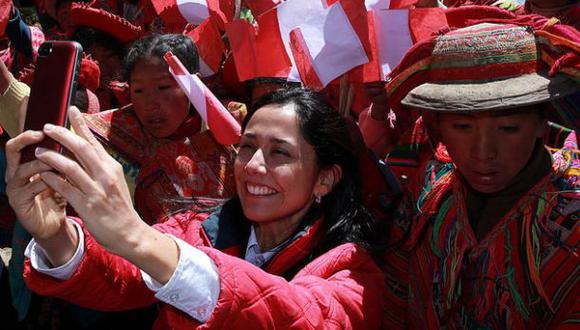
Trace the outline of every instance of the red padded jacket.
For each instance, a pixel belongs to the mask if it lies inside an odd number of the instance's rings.
[[[384,288],[382,272],[363,248],[351,243],[340,245],[311,261],[313,244],[317,237],[320,221],[312,221],[300,228],[287,246],[277,254],[261,269],[240,258],[249,234],[249,225],[227,215],[225,207],[210,216],[190,213],[178,215],[166,222],[153,226],[158,230],[184,240],[206,253],[217,265],[220,278],[220,292],[215,310],[208,321],[202,324],[172,306],[162,303],[159,316],[154,326],[155,329],[204,329],[209,328],[232,329],[380,329],[382,317]],[[26,282],[31,289],[39,294],[58,297],[82,306],[104,311],[117,311],[142,307],[158,302],[144,283],[138,268],[126,260],[108,252],[85,230],[85,255],[79,267],[69,280],[60,281],[35,271],[27,259],[24,274]]]

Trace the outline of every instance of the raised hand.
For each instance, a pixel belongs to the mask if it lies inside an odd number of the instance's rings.
[[[76,134],[62,127],[46,125],[44,129],[45,134],[60,143],[75,156],[76,161],[50,150],[37,150],[36,156],[41,161],[60,173],[43,172],[39,175],[45,183],[66,198],[83,220],[87,229],[104,248],[132,262],[162,284],[167,282],[177,266],[179,252],[174,240],[152,228],[142,221],[134,209],[123,173],[122,166],[110,156],[89,130],[80,112],[74,106],[69,112],[69,119]]]
[[[134,209],[124,177],[121,165],[109,155],[88,129],[80,112],[73,106],[69,112],[69,119],[76,134],[63,127],[48,125],[44,126],[44,133],[60,143],[75,156],[76,161],[53,151],[39,148],[36,152],[36,157],[59,173],[45,172],[41,174],[42,180],[65,198],[79,214],[88,229],[99,243],[112,252],[120,254],[125,246],[124,241],[139,237],[138,231],[145,226]]]
[[[49,166],[37,160],[32,161],[24,164],[20,164],[21,154],[22,149],[28,145],[40,142],[44,137],[44,133],[37,131],[27,131],[8,141],[6,145],[7,164],[6,177],[7,186],[6,191],[10,204],[24,228],[47,250],[49,260],[56,266],[63,264],[71,257],[75,250],[77,243],[76,230],[66,221],[65,214],[66,202],[40,179],[40,174],[52,170]]]
[[[380,120],[386,120],[389,112],[388,97],[385,88],[385,82],[379,81],[375,82],[364,83],[364,90],[367,97],[373,104],[373,107],[371,111],[371,115],[373,119]]]

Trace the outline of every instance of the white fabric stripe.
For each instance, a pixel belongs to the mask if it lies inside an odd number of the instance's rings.
[[[170,72],[176,80],[182,89],[186,94],[202,118],[205,123],[207,123],[207,105],[204,91],[203,86],[201,82],[197,76],[189,74],[183,75],[175,75],[170,68]]]
[[[207,1],[203,0],[175,0],[179,11],[185,20],[190,23],[197,25],[201,24],[205,19],[209,17],[209,13]]]
[[[382,71],[381,77],[384,79],[387,74],[391,72],[392,68],[398,65],[405,54],[407,50],[411,48],[413,44],[409,28],[409,11],[406,9],[398,10],[385,10],[375,11],[375,19],[379,58]]]

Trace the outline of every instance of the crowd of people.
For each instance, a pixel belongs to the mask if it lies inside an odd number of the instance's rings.
[[[580,163],[577,134],[580,127],[580,3],[575,0],[449,0],[385,1],[381,10],[421,10],[438,7],[446,18],[445,27],[415,18],[409,24],[429,26],[429,35],[417,39],[385,77],[373,82],[346,73],[324,86],[277,75],[240,80],[240,62],[227,32],[237,20],[245,20],[261,34],[269,34],[260,18],[284,4],[284,0],[202,1],[209,16],[201,22],[172,19],[180,4],[160,0],[26,1],[3,1],[0,16],[0,171],[6,179],[0,185],[1,310],[0,329],[227,329],[574,328],[580,321]],[[42,131],[23,130],[39,46],[46,40],[73,40],[85,50],[79,68],[78,87],[68,114],[70,128],[46,124]],[[241,127],[241,138],[233,145],[222,144],[165,62],[168,52],[176,56],[190,74],[198,74]],[[67,149],[66,154],[36,147],[34,161],[21,163],[22,150],[49,137]],[[209,25],[220,42],[208,43],[220,49],[208,63],[208,44],[202,41]],[[369,10],[382,1],[339,0],[344,8],[367,4]],[[257,54],[264,59],[281,54],[274,46],[269,53]],[[295,58],[301,78],[305,69]]]

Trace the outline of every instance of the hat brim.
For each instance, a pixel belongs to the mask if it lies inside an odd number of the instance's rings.
[[[480,81],[471,83],[459,82],[449,82],[425,83],[411,90],[402,101],[402,105],[433,111],[459,113],[509,109],[537,104],[570,95],[580,90],[580,85],[565,75],[560,74],[550,77],[546,71],[541,73],[535,73],[499,80]]]

